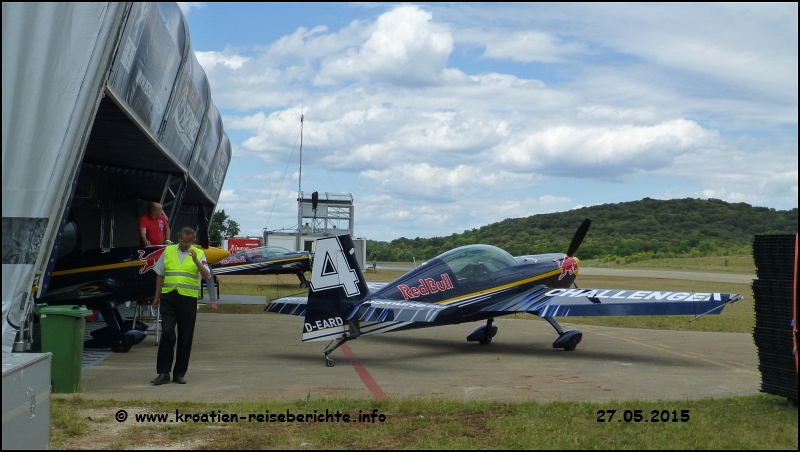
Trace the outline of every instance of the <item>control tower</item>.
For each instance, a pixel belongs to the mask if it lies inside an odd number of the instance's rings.
[[[307,251],[313,254],[315,241],[319,238],[344,234],[350,234],[356,247],[356,257],[363,270],[366,257],[366,239],[354,237],[354,203],[352,193],[340,193],[316,192],[310,193],[301,191],[298,200],[298,226],[297,231],[264,231],[264,244],[280,246],[299,251]]]
[[[332,235],[347,234],[353,235],[354,223],[354,206],[352,194],[348,193],[320,193],[316,192],[310,193],[301,191],[298,200],[298,223],[301,234],[297,237],[299,242],[301,235],[309,235],[320,237]],[[301,243],[297,242],[298,248]]]

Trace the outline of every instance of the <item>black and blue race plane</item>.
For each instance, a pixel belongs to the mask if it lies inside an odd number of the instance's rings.
[[[518,313],[531,313],[548,321],[559,334],[552,347],[572,351],[582,339],[581,330],[563,331],[554,318],[574,316],[683,315],[719,314],[725,306],[742,298],[737,294],[578,288],[574,283],[581,263],[574,255],[589,229],[591,221],[587,219],[579,227],[566,254],[556,253],[513,257],[502,249],[488,245],[467,245],[441,254],[390,283],[366,283],[356,260],[353,242],[349,234],[317,240],[309,296],[279,298],[268,304],[266,311],[305,317],[302,341],[330,340],[331,344],[324,351],[327,366],[336,365],[330,353],[346,342],[364,335],[485,320],[466,339],[488,345],[497,333],[493,318]]]
[[[311,271],[311,259],[309,253],[305,251],[299,252],[294,252],[280,246],[263,246],[242,251],[229,256],[212,266],[213,274],[218,275],[236,275],[295,274],[300,281],[300,286],[304,288],[310,287],[304,273]]]

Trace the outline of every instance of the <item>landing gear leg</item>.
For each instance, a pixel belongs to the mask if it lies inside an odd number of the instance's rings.
[[[343,345],[350,340],[358,338],[356,336],[349,336],[345,333],[342,338],[338,340],[336,344],[332,347],[329,347],[324,350],[324,354],[326,362],[326,367],[335,367],[335,360],[328,355],[338,348]]]
[[[306,289],[304,288],[309,288],[309,283],[302,272],[298,272],[297,275],[300,281],[300,287]],[[330,366],[328,367],[333,367],[331,366]]]
[[[484,338],[480,340],[479,339],[479,343],[483,345],[487,345],[491,343],[493,335],[492,332],[492,328],[493,318],[489,318],[487,321],[486,328],[485,330],[486,334]],[[496,327],[495,330],[496,332]]]
[[[544,317],[554,328],[560,336],[553,344],[553,348],[562,348],[566,351],[573,351],[582,339],[582,332],[579,330],[569,330],[565,332],[561,329],[560,325],[551,317]]]
[[[331,367],[335,366],[335,360],[328,355],[332,352],[349,341],[355,339],[359,337],[361,333],[357,322],[348,321],[349,327],[349,333],[343,333],[342,339],[338,339],[337,343],[333,347],[329,346],[334,342],[329,343],[327,348],[324,350],[324,354],[326,362],[326,367]]]

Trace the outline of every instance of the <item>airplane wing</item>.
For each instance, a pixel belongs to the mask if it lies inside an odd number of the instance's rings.
[[[483,309],[483,311],[528,312],[536,314],[540,317],[573,316],[620,316],[643,315],[687,315],[720,314],[725,305],[740,300],[743,296],[736,294],[632,290],[610,289],[550,289],[542,284],[524,298],[501,302]]]
[[[346,318],[346,320],[357,320],[365,322],[430,322],[434,321],[438,314],[448,307],[435,304],[404,301],[374,299],[355,305]]]
[[[271,312],[290,315],[305,316],[306,306],[308,301],[307,297],[285,297],[274,300],[267,306],[266,311]]]

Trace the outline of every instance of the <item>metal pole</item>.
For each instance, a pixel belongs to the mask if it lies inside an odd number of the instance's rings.
[[[298,196],[299,198],[301,193],[302,171],[302,157],[303,135],[303,129],[304,115],[301,114],[301,126],[300,149],[300,160],[299,173],[298,192]]]
[[[301,250],[301,241],[302,219],[302,204],[303,204],[301,187],[302,181],[302,158],[303,136],[303,130],[304,116],[301,112],[301,126],[300,149],[299,182],[298,180],[298,220],[297,231],[296,248],[298,251]]]

